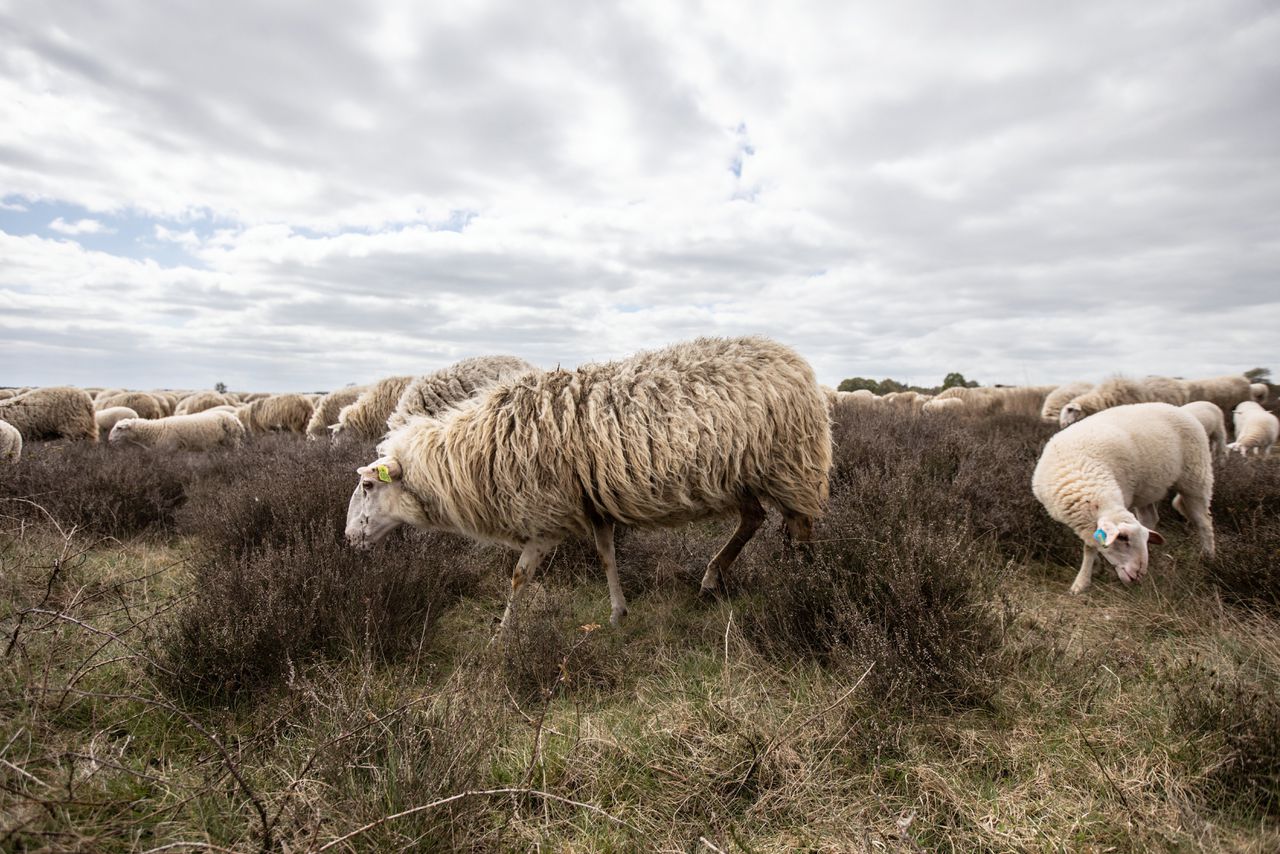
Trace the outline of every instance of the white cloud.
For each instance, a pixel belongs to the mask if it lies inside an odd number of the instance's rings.
[[[114,229],[107,227],[100,221],[88,218],[84,218],[71,222],[67,222],[61,217],[57,217],[47,226],[53,231],[72,236],[84,234],[95,234],[114,233]]]

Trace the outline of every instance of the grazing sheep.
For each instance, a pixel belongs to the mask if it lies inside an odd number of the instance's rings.
[[[1214,480],[1207,433],[1192,413],[1166,403],[1140,403],[1109,408],[1054,435],[1045,447],[1032,476],[1033,493],[1052,517],[1072,528],[1084,543],[1082,564],[1070,590],[1075,595],[1090,586],[1095,558],[1099,551],[1114,566],[1121,580],[1129,584],[1145,576],[1148,562],[1148,542],[1163,544],[1163,538],[1153,529],[1159,520],[1155,505],[1172,489],[1178,491],[1172,506],[1196,526],[1203,552],[1214,555],[1214,535],[1209,510]]]
[[[17,463],[21,457],[22,445],[22,434],[17,428],[5,421],[0,421],[0,463]]]
[[[394,412],[401,396],[410,383],[415,379],[411,376],[395,376],[382,379],[368,387],[355,401],[339,411],[338,423],[329,428],[335,437],[374,440],[380,439],[387,431],[387,420]]]
[[[105,388],[92,392],[85,391],[91,394],[95,407],[100,400],[119,394],[127,393],[128,390],[121,388]]]
[[[1265,404],[1269,396],[1269,386],[1265,383],[1258,382],[1250,384],[1250,399],[1259,404]]]
[[[0,419],[9,422],[21,432],[25,441],[59,438],[97,440],[97,428],[92,400],[85,391],[73,387],[48,387],[34,389],[0,402]]]
[[[1224,412],[1231,412],[1238,403],[1250,399],[1250,381],[1242,375],[1226,375],[1212,378],[1184,381],[1189,393],[1189,401],[1207,401],[1215,404]]]
[[[528,371],[535,370],[534,366],[523,360],[512,356],[496,355],[468,358],[433,373],[418,377],[407,386],[399,399],[395,409],[387,420],[387,429],[395,429],[406,424],[410,418],[417,416],[435,417],[497,383]]]
[[[1226,451],[1226,434],[1225,417],[1222,410],[1214,403],[1204,400],[1196,400],[1182,406],[1183,410],[1190,412],[1199,422],[1206,432],[1213,456],[1224,456]]]
[[[198,413],[172,416],[156,420],[128,419],[118,422],[109,433],[109,444],[116,445],[125,443],[168,450],[206,450],[218,447],[239,447],[245,435],[245,429],[238,419],[228,412],[203,410]]]
[[[330,437],[330,427],[337,424],[340,410],[353,402],[366,390],[368,386],[350,386],[325,394],[314,407],[313,414],[306,427],[307,438],[313,440]]]
[[[832,447],[826,401],[808,364],[791,349],[765,338],[699,339],[618,361],[518,375],[439,419],[417,418],[390,434],[378,449],[379,459],[359,469],[360,480],[349,503],[346,534],[353,546],[368,547],[402,524],[457,532],[521,549],[503,625],[523,587],[546,555],[568,535],[592,535],[607,577],[614,625],[627,611],[612,545],[614,524],[657,528],[738,512],[740,523],[729,541],[711,561],[702,580],[703,593],[723,593],[727,568],[766,518],[762,501],[781,510],[789,537],[808,539],[827,499]]]
[[[1235,441],[1227,447],[1246,456],[1251,451],[1256,455],[1266,455],[1280,436],[1280,419],[1275,415],[1267,411],[1259,404],[1251,400],[1238,403],[1233,413],[1233,424],[1235,432]]]
[[[101,410],[119,407],[126,407],[133,410],[137,413],[136,417],[148,419],[157,419],[165,416],[165,407],[158,399],[146,392],[123,392],[115,394],[97,397],[94,404],[96,410]]]
[[[162,405],[164,412],[162,417],[173,415],[178,401],[178,395],[173,392],[165,390],[156,390],[149,392]]]
[[[921,411],[926,415],[959,414],[966,411],[966,404],[964,400],[958,397],[939,398],[935,397],[924,404]]]
[[[299,394],[282,394],[257,399],[248,404],[245,425],[252,433],[286,432],[303,433],[313,413],[313,405],[306,396]]]
[[[195,414],[219,405],[232,404],[236,402],[228,395],[214,391],[197,391],[179,401],[175,409],[175,415],[188,415]]]
[[[136,411],[128,407],[116,406],[103,409],[99,409],[95,414],[95,420],[97,425],[99,440],[108,439],[112,429],[116,423],[127,418],[140,418]]]
[[[993,413],[1019,415],[1033,418],[1039,416],[1047,395],[1054,390],[1054,386],[1041,385],[1043,386],[997,386],[990,389],[993,400]]]
[[[994,389],[987,387],[973,387],[955,386],[944,390],[934,397],[934,400],[958,399],[964,402],[966,413],[978,415],[989,415],[997,411],[999,405]]]
[[[1047,395],[1042,406],[1040,414],[1041,419],[1049,423],[1058,424],[1061,410],[1063,406],[1075,398],[1088,392],[1095,387],[1092,383],[1078,381],[1058,386]]]
[[[1091,390],[1076,397],[1062,407],[1058,422],[1064,427],[1103,410],[1122,405],[1150,402],[1162,402],[1180,406],[1190,401],[1188,388],[1184,381],[1163,377],[1149,376],[1140,381],[1118,376],[1105,381]]]

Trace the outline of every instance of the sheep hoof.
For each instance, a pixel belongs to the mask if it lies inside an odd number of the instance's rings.
[[[1087,589],[1088,585],[1077,583],[1073,583],[1070,589],[1070,595],[1078,595]]]
[[[625,607],[618,611],[612,611],[610,619],[610,624],[615,628],[620,627],[622,620],[628,615],[629,611]]]

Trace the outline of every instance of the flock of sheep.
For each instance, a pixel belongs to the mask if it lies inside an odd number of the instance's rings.
[[[1269,388],[1238,375],[1191,381],[1161,377],[1034,387],[952,388],[939,394],[839,392],[818,384],[808,363],[793,350],[765,338],[702,338],[612,362],[544,372],[510,355],[472,358],[425,376],[397,376],[320,395],[51,388],[0,391],[0,460],[17,462],[24,439],[88,439],[186,451],[238,445],[250,434],[287,431],[316,439],[380,441],[377,458],[362,468],[348,507],[346,536],[357,547],[369,547],[401,524],[454,532],[519,549],[507,614],[546,555],[567,536],[591,536],[606,572],[614,624],[627,614],[613,547],[614,525],[661,527],[736,513],[740,524],[705,570],[702,593],[723,594],[726,571],[773,507],[783,515],[786,540],[808,541],[828,499],[832,416],[867,407],[889,407],[931,415],[1019,413],[1059,423],[1064,428],[1047,443],[1033,477],[1032,490],[1053,518],[1073,528],[1084,544],[1084,558],[1071,592],[1087,588],[1099,553],[1130,583],[1146,574],[1148,543],[1158,543],[1156,504],[1173,490],[1175,509],[1192,521],[1207,555],[1215,549],[1210,514],[1214,452],[1266,453],[1277,440],[1280,421],[1262,407]],[[1232,412],[1235,440],[1228,446],[1225,412]]]

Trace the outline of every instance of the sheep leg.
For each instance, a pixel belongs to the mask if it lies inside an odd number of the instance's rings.
[[[1203,497],[1181,492],[1174,498],[1173,507],[1185,518],[1192,522],[1197,531],[1202,551],[1205,555],[1211,558],[1215,556],[1215,541],[1208,501]]]
[[[531,580],[544,558],[557,545],[556,541],[541,539],[534,539],[525,543],[511,579],[511,593],[500,623],[500,630],[506,629],[516,602],[527,582]]]
[[[1085,545],[1083,551],[1083,556],[1081,566],[1075,579],[1070,589],[1070,593],[1074,595],[1082,592],[1088,588],[1091,584],[1093,568],[1097,552],[1092,547]]]
[[[700,597],[727,595],[727,588],[724,578],[724,574],[743,548],[763,523],[766,517],[764,509],[757,498],[751,494],[746,494],[739,504],[740,521],[737,528],[729,540],[709,563],[700,586]]]
[[[623,617],[628,613],[625,598],[618,576],[613,540],[614,526],[612,520],[593,520],[592,524],[597,552],[605,568],[611,604],[611,612],[610,623],[615,627],[619,626]]]

